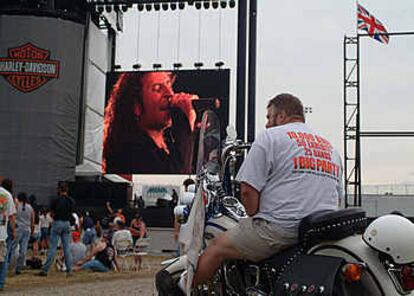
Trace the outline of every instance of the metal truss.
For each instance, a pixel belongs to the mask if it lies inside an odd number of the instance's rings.
[[[361,131],[360,120],[360,57],[359,50],[361,37],[372,37],[368,34],[357,34],[357,36],[345,36],[343,45],[344,55],[344,79],[343,84],[344,90],[344,178],[345,200],[345,207],[353,206],[357,207],[361,205],[362,188],[361,173],[361,137],[414,137],[414,131]],[[397,32],[386,34],[390,36],[414,35],[414,32]]]
[[[360,98],[359,87],[359,37],[349,37],[345,36],[344,39],[344,173],[345,207],[349,207],[350,203],[349,198],[353,199],[352,205],[356,206],[360,205],[361,187],[360,147],[360,121],[359,116],[360,106],[359,96]]]

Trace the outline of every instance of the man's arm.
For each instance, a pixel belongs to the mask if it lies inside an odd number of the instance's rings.
[[[92,248],[92,250],[89,255],[80,260],[75,264],[77,265],[81,265],[91,260],[96,254],[105,249],[106,245],[106,243],[103,243],[101,242]]]
[[[17,237],[16,230],[16,225],[15,221],[16,217],[15,214],[9,215],[9,220],[10,226],[12,230],[12,237],[14,241]]]
[[[244,182],[242,182],[241,185],[241,198],[242,202],[246,209],[248,216],[252,216],[256,214],[258,212],[259,208],[260,194],[255,188]]]
[[[8,202],[7,211],[8,218],[12,232],[12,238],[14,241],[17,237],[16,228],[16,208],[15,203],[13,198]]]
[[[106,207],[110,215],[111,213],[111,216],[114,212],[109,201],[106,202]]]
[[[173,232],[174,240],[177,241],[179,237],[180,225],[180,224],[177,219],[178,218],[174,218],[174,230]],[[140,237],[143,237],[141,234]]]

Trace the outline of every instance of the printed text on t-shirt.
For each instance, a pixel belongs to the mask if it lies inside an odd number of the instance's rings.
[[[318,135],[307,133],[290,131],[286,133],[291,140],[295,140],[298,147],[302,147],[304,151],[304,155],[295,157],[293,160],[294,170],[303,172],[305,171],[314,172],[318,172],[332,176],[339,179],[340,169],[338,164],[332,162],[332,154],[333,148],[329,141]]]

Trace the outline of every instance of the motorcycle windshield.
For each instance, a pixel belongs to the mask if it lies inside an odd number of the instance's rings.
[[[210,111],[205,111],[203,114],[199,140],[198,146],[197,165],[196,171],[198,176],[204,172],[212,174],[218,174],[220,166],[219,167],[220,151],[220,124],[219,120],[217,116],[214,112]]]

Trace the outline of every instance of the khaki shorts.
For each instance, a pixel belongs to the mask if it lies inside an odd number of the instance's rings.
[[[250,218],[241,219],[239,224],[235,227],[230,229],[226,232],[227,236],[237,250],[241,253],[244,258],[254,262],[260,261],[269,257],[274,254],[279,252],[287,248],[292,245],[297,243],[297,235],[288,234],[282,230],[279,226],[260,218]]]

